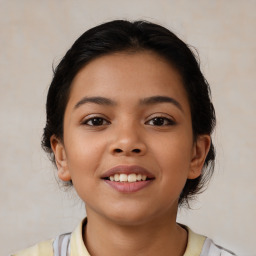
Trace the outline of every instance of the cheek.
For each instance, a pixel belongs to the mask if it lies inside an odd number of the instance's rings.
[[[190,164],[189,157],[184,157],[184,151],[180,151],[180,154],[172,154],[172,152],[171,151],[168,155],[167,151],[160,159],[161,163],[160,167],[162,171],[159,178],[161,183],[160,187],[163,189],[162,194],[166,201],[168,201],[170,205],[176,200],[178,199],[184,187],[188,177],[188,175],[190,172]]]
[[[69,148],[69,152],[67,154],[67,159],[68,167],[71,177],[74,188],[79,196],[84,202],[88,202],[88,195],[90,195],[89,198],[92,196],[92,191],[94,191],[93,195],[96,196],[97,192],[95,190],[96,183],[98,182],[96,169],[97,170],[99,163],[99,156],[100,154],[98,146],[94,144],[92,145],[87,142],[79,141],[79,143],[71,143],[74,145]]]
[[[191,158],[193,144],[193,140],[191,135],[190,134],[185,132],[184,133],[180,133],[176,132],[178,133],[172,133],[167,136],[160,136],[157,138],[152,138],[151,146],[152,150],[156,156],[156,160],[157,158],[160,164],[172,166],[177,164],[177,167],[187,166],[190,162]]]
[[[66,141],[68,145],[67,146],[67,161],[69,170],[71,174],[73,180],[77,175],[79,180],[79,178],[84,179],[91,176],[92,177],[96,175],[96,170],[100,163],[100,159],[101,159],[104,152],[106,143],[103,138],[96,138],[92,134],[86,135],[77,133],[76,136],[69,137]]]
[[[161,170],[160,175],[162,176],[161,178],[164,183],[168,183],[175,187],[176,185],[182,189],[187,179],[190,170],[192,154],[192,136],[189,136],[184,133],[181,135],[172,133],[166,138],[160,138],[153,143],[154,145],[153,149],[153,154]]]

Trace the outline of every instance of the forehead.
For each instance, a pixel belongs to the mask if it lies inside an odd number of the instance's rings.
[[[75,77],[71,85],[71,90],[68,104],[72,103],[73,104],[82,97],[86,96],[90,97],[97,96],[101,96],[111,98],[118,102],[120,100],[134,100],[158,95],[174,97],[183,104],[188,105],[186,93],[179,73],[165,59],[153,52],[149,51],[140,51],[138,52],[124,52],[105,55],[95,59],[82,68]]]

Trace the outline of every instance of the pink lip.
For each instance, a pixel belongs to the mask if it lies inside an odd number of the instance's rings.
[[[109,170],[102,175],[102,179],[112,176],[117,173],[119,174],[123,173],[128,175],[132,173],[145,175],[150,179],[145,181],[130,182],[132,183],[126,182],[117,182],[108,180],[104,180],[105,184],[106,183],[116,190],[123,193],[130,193],[138,191],[144,188],[150,184],[154,181],[154,175],[144,168],[139,166],[134,165],[130,166],[126,165],[119,165]]]
[[[136,192],[142,189],[147,186],[153,182],[153,180],[139,181],[130,183],[128,182],[116,182],[108,180],[104,180],[104,182],[105,182],[113,188],[118,191],[124,193],[129,193]]]

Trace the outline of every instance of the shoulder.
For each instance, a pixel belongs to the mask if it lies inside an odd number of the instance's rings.
[[[13,256],[45,256],[45,255],[49,256],[53,256],[53,248],[52,243],[53,245],[53,240],[48,240],[39,243],[33,246],[21,251],[18,251],[17,253],[10,255]]]
[[[202,255],[225,256],[233,256],[236,255],[232,252],[220,246],[215,244],[211,239],[207,238],[205,239],[204,245],[202,249],[201,255],[204,256]]]
[[[224,248],[215,244],[212,240],[204,236],[195,233],[189,228],[185,226],[183,226],[188,232],[188,241],[187,248],[185,252],[184,256],[228,256],[234,256],[235,254]]]
[[[87,219],[85,218],[86,219],[82,220],[75,230],[71,233],[68,233],[62,234],[53,239],[41,242],[35,245],[24,250],[22,250],[10,255],[11,256],[55,256],[78,255],[82,256],[83,255],[88,256],[89,254],[86,249],[83,242],[82,233],[83,224],[86,223]]]

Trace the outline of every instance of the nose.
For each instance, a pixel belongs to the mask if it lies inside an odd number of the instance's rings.
[[[147,148],[146,144],[144,140],[143,132],[138,128],[129,126],[130,127],[125,127],[117,129],[113,140],[110,146],[110,150],[111,154],[118,156],[141,156],[146,154]]]

